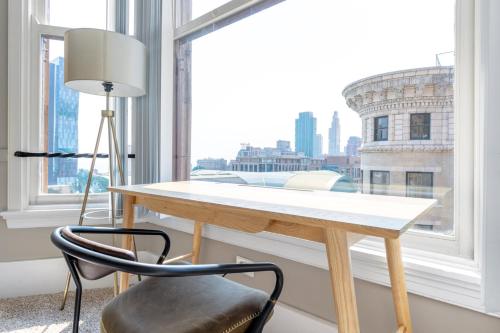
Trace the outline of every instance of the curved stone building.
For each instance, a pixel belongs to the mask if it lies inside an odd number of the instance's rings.
[[[419,227],[447,233],[452,231],[453,205],[453,163],[454,119],[453,93],[454,71],[453,67],[445,67],[439,66],[398,71],[372,76],[349,84],[342,92],[349,107],[360,115],[362,122],[362,145],[360,149],[363,193],[398,195],[420,197],[433,197],[439,199],[439,203],[429,215],[417,223]]]

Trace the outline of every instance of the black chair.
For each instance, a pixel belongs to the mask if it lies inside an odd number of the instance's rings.
[[[115,298],[104,308],[101,320],[101,331],[105,333],[161,333],[199,333],[203,332],[238,333],[260,333],[272,313],[283,286],[283,275],[279,267],[271,263],[190,265],[192,264],[161,265],[167,254],[170,246],[169,238],[165,233],[155,230],[108,228],[69,226],[56,229],[51,236],[52,242],[62,251],[76,285],[76,293],[73,332],[78,332],[78,325],[82,291],[80,276],[89,279],[101,278],[117,271],[125,272],[149,277]],[[94,242],[75,234],[119,234],[156,235],[164,238],[165,246],[157,264],[139,263],[131,251]],[[270,296],[263,292],[234,282],[217,275],[263,271],[273,272],[276,277],[275,287]]]

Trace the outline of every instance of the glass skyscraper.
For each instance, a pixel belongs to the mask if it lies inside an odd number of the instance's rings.
[[[64,85],[64,58],[58,57],[50,61],[48,115],[48,152],[78,152],[78,121],[79,99],[79,93],[69,88]],[[48,164],[48,185],[68,185],[72,184],[77,175],[78,164],[76,159],[50,158]]]
[[[312,112],[300,112],[298,119],[295,120],[295,151],[298,153],[304,153],[305,156],[310,157],[314,157],[315,148],[316,134],[317,121]]]

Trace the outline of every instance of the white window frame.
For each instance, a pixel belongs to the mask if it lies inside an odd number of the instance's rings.
[[[8,7],[9,26],[8,37],[8,61],[9,65],[8,78],[9,91],[8,102],[8,179],[7,190],[8,194],[7,211],[2,213],[9,227],[31,227],[37,223],[33,220],[39,219],[43,222],[36,226],[52,226],[75,221],[79,215],[83,194],[52,194],[40,193],[41,171],[41,160],[36,158],[19,158],[14,156],[14,151],[39,151],[43,150],[42,139],[42,108],[41,95],[40,40],[43,35],[53,36],[57,38],[63,38],[65,31],[70,28],[49,25],[45,24],[45,16],[46,0],[9,0]],[[89,195],[88,211],[108,209],[108,193],[103,193]],[[55,212],[55,222],[47,221],[44,217],[48,211]],[[108,5],[111,10],[114,6],[114,1],[109,1]],[[110,14],[115,11],[107,10]]]
[[[424,249],[459,257],[474,259],[474,195],[474,157],[475,142],[468,139],[474,136],[474,119],[477,112],[474,107],[474,19],[473,0],[457,0],[456,11],[456,43],[455,116],[455,135],[454,166],[455,170],[454,179],[454,225],[455,231],[453,235],[447,235],[421,230],[411,230],[403,236],[403,244],[409,248]],[[223,20],[228,17],[267,0],[233,0],[208,13],[179,26],[179,22],[175,23],[178,28],[173,28],[174,41],[177,41],[188,35],[201,30]],[[182,13],[177,13],[176,18],[182,17]],[[471,264],[477,266],[477,261]]]
[[[479,124],[486,110],[480,106],[476,98],[480,77],[478,62],[485,43],[478,35],[479,26],[486,11],[479,10],[488,0],[456,0],[456,46],[455,115],[454,194],[455,209],[454,213],[455,235],[449,236],[416,230],[407,233],[403,238],[405,264],[409,291],[424,296],[486,313],[485,307],[484,286],[481,282],[485,268],[482,262],[484,245],[482,231],[486,222],[481,219],[483,182],[480,175],[484,158],[478,154],[482,143]],[[164,7],[163,47],[165,75],[161,83],[167,87],[162,110],[168,115],[167,119],[174,119],[175,105],[175,61],[174,57],[176,41],[194,32],[198,31],[265,0],[233,0],[181,26],[175,26],[175,0],[170,0]],[[267,233],[248,235],[208,225],[204,232],[204,237],[279,256],[306,264],[327,269],[324,245]],[[389,281],[386,268],[384,247],[379,239],[367,238],[351,248],[355,276],[368,281],[388,285]],[[192,225],[175,217],[161,216],[154,220],[157,224],[192,234]],[[162,160],[167,164],[164,180],[172,180],[173,157],[170,150],[162,152]]]

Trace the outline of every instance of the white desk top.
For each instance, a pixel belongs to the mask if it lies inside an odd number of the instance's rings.
[[[297,190],[280,188],[262,187],[234,184],[197,181],[184,181],[141,185],[122,186],[110,188],[111,191],[136,196],[149,197],[161,199],[174,199],[196,203],[240,208],[265,213],[293,216],[316,221],[323,226],[329,222],[345,223],[347,229],[377,228],[397,234],[401,234],[410,227],[413,221],[431,209],[436,203],[436,199],[427,199],[363,194],[357,193],[346,193],[323,191]],[[351,225],[356,228],[351,228],[347,225]]]

